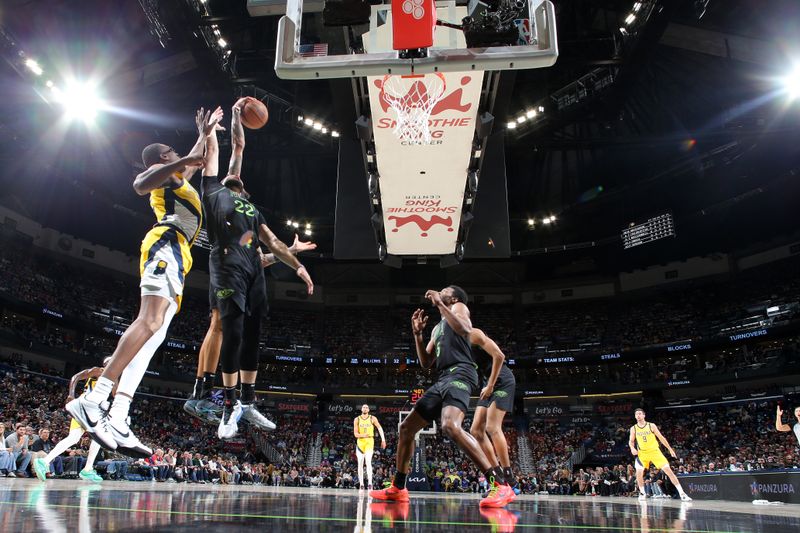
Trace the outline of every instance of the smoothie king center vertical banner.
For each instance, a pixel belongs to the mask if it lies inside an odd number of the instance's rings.
[[[384,97],[382,76],[368,78],[377,163],[380,176],[380,188],[388,253],[398,255],[438,255],[454,253],[460,222],[463,198],[483,79],[483,72],[444,73],[445,87],[441,100],[433,107],[429,121],[431,139],[428,143],[400,141],[394,133],[397,117],[395,112]],[[435,74],[404,79],[409,94],[419,94],[426,99],[428,84],[439,80]]]

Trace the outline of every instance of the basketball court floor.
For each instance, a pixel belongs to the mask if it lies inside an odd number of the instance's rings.
[[[654,500],[643,503],[631,498],[544,496],[521,496],[505,510],[479,511],[478,495],[455,495],[439,493],[416,493],[409,504],[388,504],[375,502],[353,490],[337,490],[280,487],[193,485],[140,482],[107,482],[91,485],[81,481],[56,480],[42,483],[34,479],[0,479],[0,531],[31,532],[180,531],[351,531],[363,533],[392,530],[413,532],[486,531],[622,531],[655,532],[677,531],[702,533],[744,531],[795,532],[800,530],[800,505],[760,506],[742,502],[698,501],[686,503],[670,500]]]

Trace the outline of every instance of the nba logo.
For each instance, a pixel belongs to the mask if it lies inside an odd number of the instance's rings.
[[[531,45],[531,36],[530,19],[515,19],[513,23],[517,26],[518,32],[518,45]]]

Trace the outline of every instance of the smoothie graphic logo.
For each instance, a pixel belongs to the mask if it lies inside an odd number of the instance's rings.
[[[394,221],[395,225],[391,231],[395,233],[402,227],[408,224],[415,224],[421,233],[421,237],[427,237],[430,229],[438,225],[446,227],[448,232],[454,232],[452,214],[457,212],[458,207],[445,205],[439,197],[420,198],[407,198],[402,206],[387,208],[388,220]]]
[[[466,75],[460,78],[460,86],[449,93],[443,96],[439,102],[435,104],[431,112],[431,116],[435,116],[447,111],[456,111],[461,113],[469,111],[472,107],[472,103],[462,103],[463,93],[463,87],[469,84],[472,80],[472,76]],[[410,105],[418,105],[423,108],[428,100],[428,91],[422,76],[409,86],[407,93]],[[378,97],[383,112],[387,113],[391,106],[387,98],[383,85],[383,78],[372,81],[376,88],[380,89]]]
[[[400,228],[410,223],[416,224],[420,231],[422,237],[427,237],[430,229],[437,225],[441,225],[447,228],[447,232],[454,232],[452,217],[441,217],[433,214],[429,220],[419,215],[414,214],[407,216],[397,216],[389,215],[388,220],[396,222],[392,232],[398,232]]]

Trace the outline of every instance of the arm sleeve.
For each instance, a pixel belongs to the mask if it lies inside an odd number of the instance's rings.
[[[257,223],[260,228],[260,225],[266,225],[266,222],[261,212],[259,211],[258,210]]]

